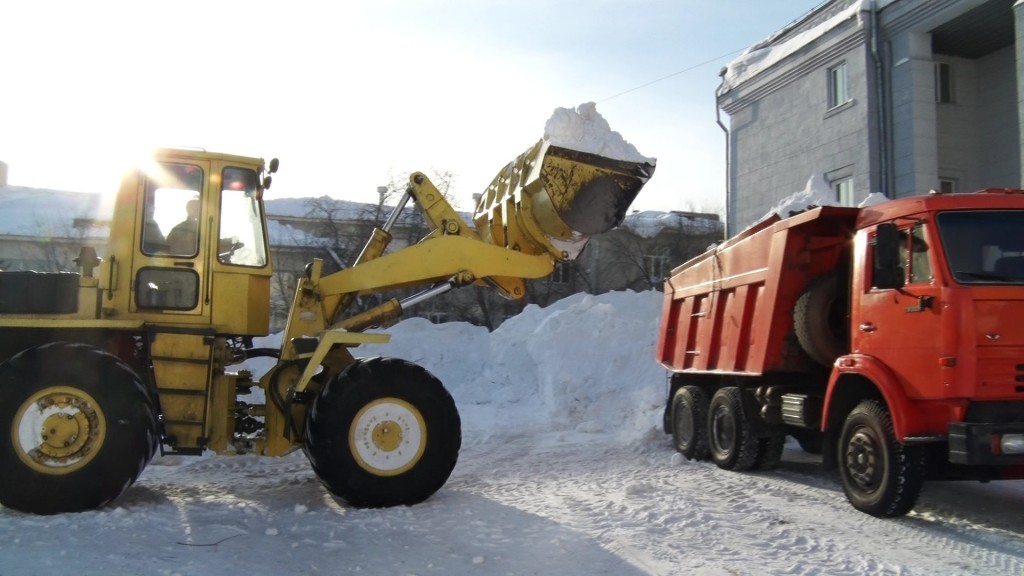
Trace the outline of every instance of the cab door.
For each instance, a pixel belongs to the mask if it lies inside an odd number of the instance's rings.
[[[141,224],[134,252],[135,263],[130,305],[132,312],[195,316],[203,315],[208,304],[204,300],[207,260],[202,241],[210,231],[207,220],[209,188],[210,162],[205,160],[163,160],[142,177],[140,211],[138,220]]]
[[[861,294],[852,312],[853,351],[878,358],[896,374],[909,397],[921,399],[938,397],[942,392],[942,367],[939,361],[942,355],[944,306],[941,300],[941,288],[936,278],[937,263],[933,261],[937,251],[931,248],[935,243],[930,226],[922,219],[901,219],[897,226],[899,243],[899,273],[902,277],[902,287],[878,287],[891,281],[881,281],[877,266],[876,242],[869,240],[867,264],[862,270],[864,277],[860,284]]]

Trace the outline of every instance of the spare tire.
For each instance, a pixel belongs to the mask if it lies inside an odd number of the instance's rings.
[[[794,310],[794,331],[800,345],[810,358],[821,365],[830,366],[835,359],[848,352],[848,301],[845,288],[838,273],[830,273],[814,279],[796,302]]]

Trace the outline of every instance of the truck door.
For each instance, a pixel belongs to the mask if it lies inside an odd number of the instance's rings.
[[[935,279],[936,263],[932,261],[937,250],[932,250],[933,241],[930,228],[923,219],[901,222],[898,227],[899,247],[899,261],[904,285],[899,288],[879,288],[875,276],[875,259],[876,242],[869,240],[860,304],[853,307],[853,350],[879,359],[896,374],[908,395],[913,398],[925,398],[934,397],[941,393],[942,381],[940,359],[943,339],[941,290]]]
[[[189,160],[179,162],[163,161],[142,178],[141,229],[135,251],[135,276],[132,281],[131,309],[137,312],[200,315],[204,312],[203,295],[206,265],[200,240],[208,233],[209,226],[206,221],[209,170],[209,162]]]

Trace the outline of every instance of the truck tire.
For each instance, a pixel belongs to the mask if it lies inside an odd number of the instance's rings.
[[[801,347],[813,361],[824,366],[831,366],[836,358],[846,353],[848,349],[847,338],[847,304],[839,274],[832,273],[821,276],[814,280],[796,302],[793,314],[795,335]]]
[[[674,445],[677,451],[689,460],[703,461],[708,459],[709,455],[708,434],[708,426],[707,422],[709,405],[708,397],[702,389],[696,386],[683,386],[677,390],[673,397],[671,416],[671,427]]]
[[[759,439],[744,413],[741,389],[737,387],[723,387],[716,392],[710,402],[708,418],[708,434],[711,460],[722,469],[739,471],[750,470],[755,464],[758,454]]]
[[[428,498],[444,485],[455,466],[461,445],[461,421],[453,399],[438,379],[422,367],[395,358],[374,358],[356,363],[327,383],[314,400],[306,420],[304,450],[320,480],[329,491],[355,507],[384,507],[416,504]]]
[[[905,515],[914,507],[921,490],[925,474],[925,454],[921,448],[904,446],[896,440],[891,418],[887,408],[877,400],[868,400],[860,403],[848,416],[843,425],[839,442],[839,471],[847,498],[856,509],[877,517],[895,517]]]
[[[132,368],[116,357],[100,349],[82,344],[57,342],[25,350],[0,365],[0,471],[0,505],[35,514],[52,514],[96,509],[118,497],[134,482],[153,456],[158,444],[158,429],[154,396]]]
[[[757,454],[751,470],[771,470],[775,468],[780,464],[786,441],[786,436],[784,433],[772,432],[769,436],[763,437],[758,440]]]

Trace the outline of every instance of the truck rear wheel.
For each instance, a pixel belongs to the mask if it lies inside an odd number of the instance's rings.
[[[824,366],[830,366],[836,358],[846,353],[848,348],[846,332],[847,328],[847,304],[844,290],[840,282],[840,275],[832,273],[821,276],[814,280],[796,302],[793,313],[795,335],[803,350],[816,362]]]
[[[326,384],[313,402],[306,421],[304,450],[321,482],[334,494],[356,507],[381,507],[416,504],[428,498],[444,485],[455,466],[461,445],[461,421],[453,399],[438,379],[420,366],[394,358],[375,358],[358,362]]]
[[[897,441],[889,412],[882,404],[874,400],[869,400],[860,403],[845,420],[839,440],[839,470],[846,495],[853,506],[857,509],[877,517],[893,517],[905,515],[913,508],[922,488],[925,473],[924,452],[918,447],[904,446]]]
[[[758,456],[759,439],[746,417],[743,408],[742,391],[737,387],[723,387],[716,392],[710,402],[708,418],[708,433],[711,459],[722,469],[739,471],[750,470],[754,465]]]
[[[703,390],[696,386],[683,386],[675,392],[672,402],[671,421],[673,441],[676,450],[689,460],[707,460],[709,456],[707,417],[708,419],[709,399]]]
[[[770,470],[776,468],[781,461],[784,450],[786,439],[785,433],[773,432],[768,436],[758,439],[757,455],[751,469],[756,470]]]
[[[82,511],[100,507],[122,494],[137,478],[154,454],[159,441],[154,397],[132,368],[108,352],[86,345],[62,342],[48,344],[23,351],[0,365],[0,471],[0,505],[30,513],[47,514]]]

